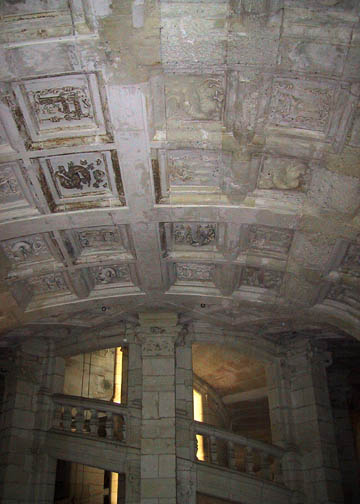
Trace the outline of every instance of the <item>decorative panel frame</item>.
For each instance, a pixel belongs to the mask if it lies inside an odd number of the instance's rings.
[[[85,136],[101,135],[106,133],[105,123],[96,74],[92,73],[34,79],[13,84],[13,88],[26,124],[30,136],[33,141],[43,141],[52,139]]]
[[[101,205],[105,206],[110,203],[117,205],[123,205],[123,195],[121,192],[121,173],[115,174],[113,163],[110,151],[98,151],[96,152],[91,152],[67,154],[56,156],[51,156],[39,159],[40,167],[41,172],[45,180],[51,198],[56,210],[63,210],[68,209],[75,205],[77,207],[82,204],[93,204],[95,208],[100,205],[99,200],[99,196],[101,196]]]
[[[0,221],[10,219],[26,217],[39,214],[39,211],[31,204],[32,200],[23,178],[22,172],[18,162],[9,162],[7,163],[0,164],[0,202],[1,206],[0,217]]]

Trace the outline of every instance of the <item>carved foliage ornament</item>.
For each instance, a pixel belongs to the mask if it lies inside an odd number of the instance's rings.
[[[213,277],[215,270],[215,265],[211,264],[183,263],[178,263],[176,266],[177,276],[178,280],[187,281],[213,281]]]
[[[246,267],[243,269],[242,280],[242,284],[249,286],[277,290],[281,287],[282,282],[283,278],[283,272],[272,270],[264,270],[252,267]]]
[[[216,240],[216,228],[215,224],[198,225],[192,224],[175,224],[174,229],[174,240],[176,244],[189,245],[193,247],[199,247],[207,245]]]

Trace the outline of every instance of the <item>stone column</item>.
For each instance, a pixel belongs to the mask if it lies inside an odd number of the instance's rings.
[[[196,504],[196,468],[194,459],[195,453],[195,434],[193,428],[193,383],[192,360],[192,342],[189,336],[186,327],[180,333],[176,350],[176,445],[177,467],[177,504]]]
[[[269,410],[271,424],[272,438],[272,443],[286,449],[287,452],[282,462],[282,474],[285,485],[294,491],[293,503],[305,503],[305,496],[303,492],[304,481],[303,470],[300,451],[296,445],[296,439],[295,428],[293,417],[291,391],[291,376],[290,369],[285,359],[278,358],[268,365],[266,369]]]
[[[159,313],[155,315],[148,313],[140,314],[140,327],[137,333],[142,345],[142,417],[141,440],[141,504],[176,504],[176,465],[175,442],[175,344],[179,331],[177,327],[177,315],[172,313]]]
[[[43,372],[40,385],[37,402],[37,408],[35,422],[35,431],[33,449],[34,458],[33,463],[32,492],[31,490],[32,502],[47,504],[53,503],[54,499],[57,460],[46,453],[45,445],[46,443],[46,432],[53,426],[54,406],[51,397],[53,393],[63,393],[65,368],[65,359],[54,355],[54,344],[52,340],[47,343],[47,351],[42,360]],[[44,342],[40,343],[44,348]]]
[[[343,495],[336,444],[334,424],[329,397],[326,368],[331,362],[331,355],[323,348],[316,346],[309,341],[304,340],[292,343],[287,353],[287,363],[289,372],[292,418],[294,429],[295,441],[301,453],[304,478],[304,492],[306,496],[306,502],[313,504],[334,504],[343,502]]]
[[[134,325],[129,323],[126,328],[126,338],[128,342],[128,366],[127,389],[127,403],[129,414],[129,427],[127,433],[127,441],[129,445],[140,448],[141,444],[141,417],[142,395],[142,369],[141,344],[136,336],[136,331]],[[125,486],[126,492],[125,502],[131,504],[138,504],[140,501],[140,456],[133,454],[127,458],[126,467],[126,482]]]

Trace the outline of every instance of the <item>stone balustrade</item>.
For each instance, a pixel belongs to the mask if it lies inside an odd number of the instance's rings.
[[[199,422],[194,421],[194,434],[203,436],[204,452],[204,457],[202,461],[235,470],[263,479],[277,483],[283,484],[281,461],[287,451],[281,448],[261,441],[250,439],[240,435]],[[197,457],[197,450],[196,448],[195,459],[201,462]],[[194,446],[198,446],[197,439]]]
[[[70,433],[74,433],[97,438],[103,438],[114,441],[125,442],[126,438],[126,432],[128,421],[128,412],[125,406],[102,400],[86,398],[61,394],[54,394],[52,397],[54,404],[54,410],[53,429]]]

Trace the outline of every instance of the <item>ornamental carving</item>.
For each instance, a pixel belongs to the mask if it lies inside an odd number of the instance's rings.
[[[173,355],[174,351],[174,342],[173,338],[165,336],[147,336],[142,346],[142,352],[143,356]]]
[[[293,236],[293,231],[285,229],[280,229],[267,226],[260,226],[252,225],[249,229],[249,245],[251,249],[258,249],[262,251],[267,251],[287,254],[291,244]]]
[[[266,158],[264,162],[263,168],[260,175],[257,188],[262,189],[289,190],[295,190],[304,191],[307,184],[307,166],[299,160]]]
[[[46,89],[29,92],[29,97],[32,102],[37,118],[40,122],[49,121],[53,123],[58,123],[61,121],[79,121],[86,118],[93,119],[93,114],[91,102],[88,92],[88,90],[85,86],[81,87],[65,86],[63,87]]]
[[[121,242],[121,239],[114,228],[109,227],[108,229],[104,228],[100,229],[88,229],[78,232],[78,235],[80,243],[83,248],[99,248],[97,247],[105,248],[117,245],[118,247]]]
[[[242,284],[253,287],[258,287],[267,289],[278,290],[281,286],[283,279],[283,272],[272,270],[265,270],[252,267],[246,267],[243,269],[242,280]]]
[[[113,266],[96,267],[92,268],[93,276],[94,274],[95,282],[99,285],[103,285],[130,281],[130,275],[129,270],[127,265],[111,265]]]
[[[211,264],[183,263],[178,263],[176,266],[177,275],[177,279],[183,281],[213,281],[213,277],[215,270],[215,265]]]
[[[174,224],[174,240],[176,244],[189,245],[193,247],[199,247],[208,245],[216,239],[216,224]]]
[[[44,294],[55,293],[68,290],[63,277],[61,273],[55,274],[49,274],[40,276],[31,280],[30,283],[33,286],[35,295],[40,295]]]
[[[107,188],[108,185],[105,171],[100,169],[103,163],[102,159],[98,158],[95,163],[89,163],[87,159],[83,159],[77,164],[72,161],[67,162],[67,167],[60,164],[55,172],[55,177],[64,189],[74,189],[81,190],[85,187],[98,189],[101,188]]]
[[[49,255],[49,251],[43,239],[40,236],[36,235],[22,240],[9,240],[2,243],[5,252],[8,257],[16,262],[26,262],[26,261],[39,259],[41,256],[45,256]]]
[[[22,194],[17,180],[13,170],[11,166],[4,166],[0,168],[0,203],[10,203],[17,200],[22,198]]]
[[[360,245],[350,244],[346,253],[341,269],[343,272],[351,274],[355,276],[360,277]]]
[[[177,185],[181,186],[188,185],[192,185],[219,186],[220,175],[223,171],[221,158],[219,154],[211,151],[176,151],[168,151],[168,160],[167,167],[170,185]]]
[[[327,86],[312,82],[281,79],[274,82],[270,116],[271,122],[276,124],[318,131],[324,131],[327,125],[331,108],[333,96],[333,90]]]
[[[167,115],[169,119],[190,120],[220,120],[224,98],[223,82],[222,78],[209,78],[205,79],[195,78],[172,81],[170,89],[167,89]]]

